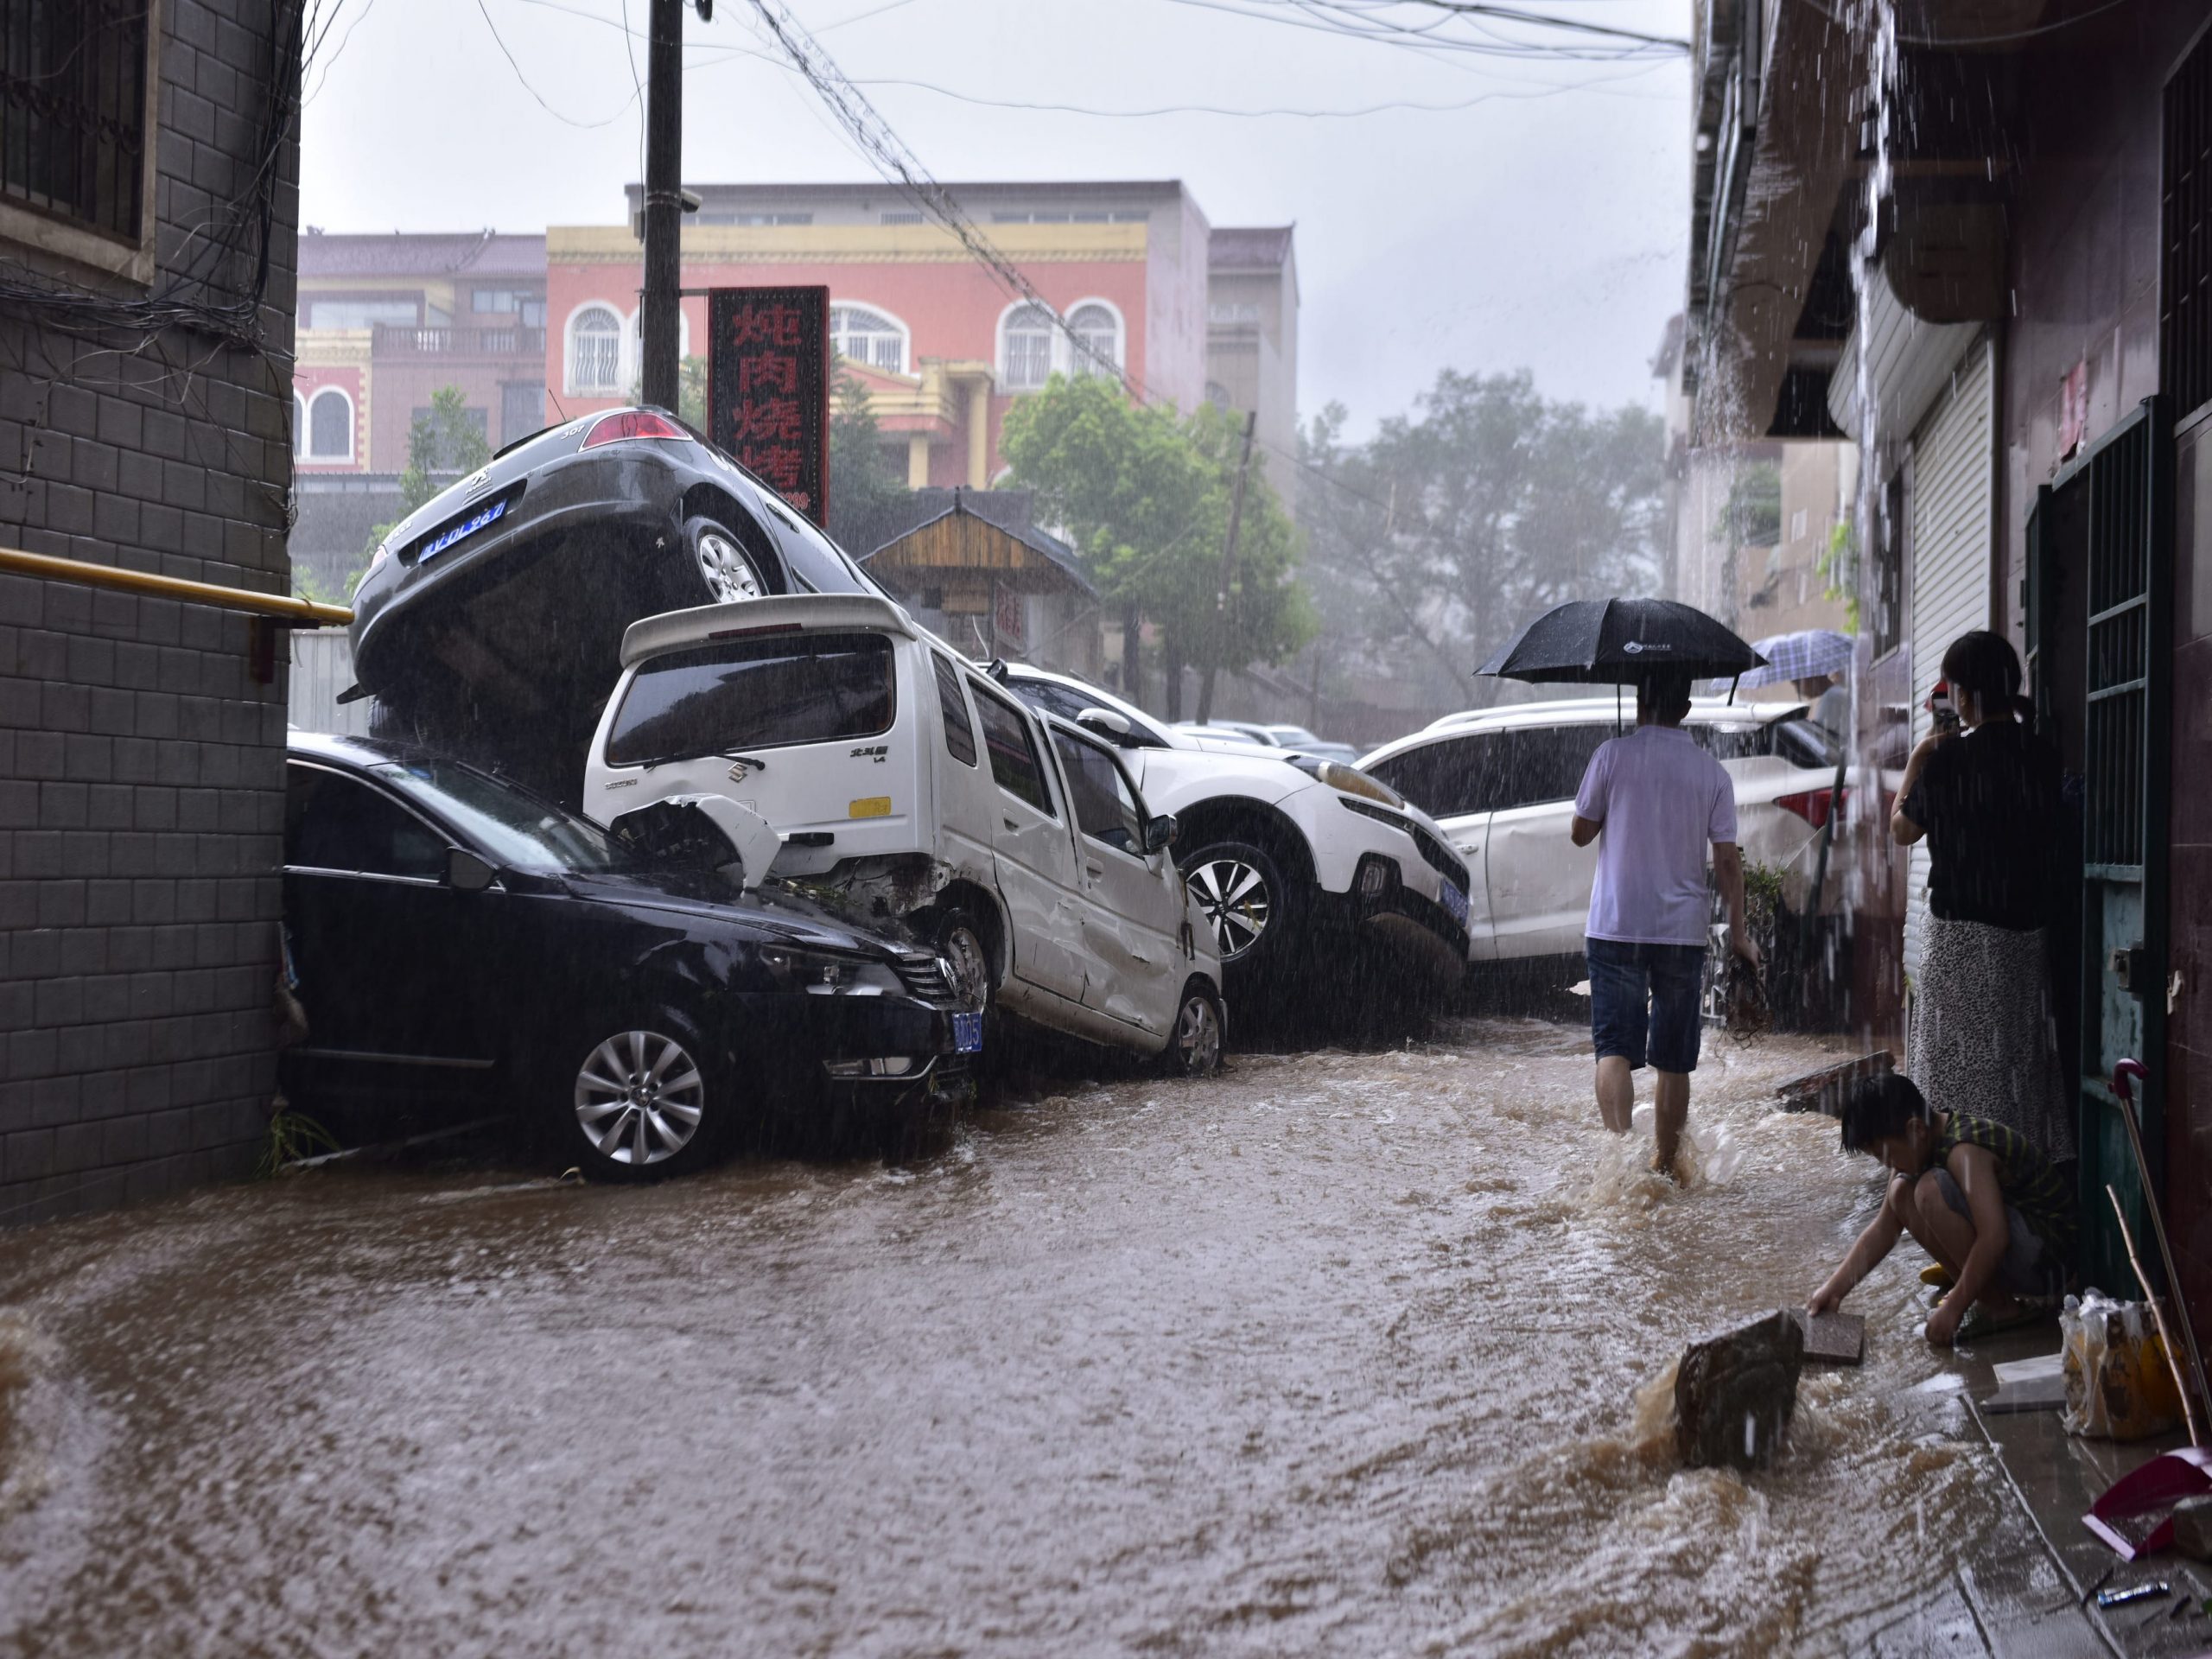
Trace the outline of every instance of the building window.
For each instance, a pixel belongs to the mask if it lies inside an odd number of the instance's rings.
[[[544,428],[544,386],[537,383],[507,383],[501,386],[502,402],[501,442],[508,446]]]
[[[1113,376],[1121,367],[1120,321],[1113,310],[1103,303],[1089,302],[1076,307],[1067,321],[1073,340],[1070,348],[1070,365],[1072,374],[1078,378],[1093,374]]]
[[[729,212],[701,212],[695,218],[695,222],[704,225],[745,226],[811,226],[814,215],[810,213]]]
[[[526,290],[489,289],[475,289],[471,295],[471,311],[479,315],[513,315],[524,327],[542,327],[543,323],[544,302],[542,295]]]
[[[569,365],[569,390],[575,393],[613,395],[620,390],[623,329],[621,320],[611,308],[594,304],[578,312],[572,321]]]
[[[308,459],[318,461],[346,461],[352,459],[353,444],[353,413],[351,400],[343,391],[332,386],[317,392],[308,405]]]
[[[135,245],[142,232],[149,47],[149,0],[0,0],[0,198]]]
[[[861,305],[840,304],[830,307],[830,322],[833,351],[850,361],[899,374],[906,372],[907,332],[904,325],[883,313]]]
[[[1230,325],[1257,323],[1260,320],[1260,307],[1258,302],[1251,301],[1212,302],[1209,306],[1209,322],[1216,324]]]
[[[417,429],[429,432],[429,471],[459,471],[461,466],[461,444],[463,428],[467,429],[488,446],[488,410],[481,407],[464,407],[459,410],[459,423],[441,420],[434,407],[416,406],[410,412],[410,436]]]
[[[880,215],[880,223],[886,226],[918,225],[924,223],[924,215],[920,211],[907,210],[883,211]]]
[[[1003,339],[1002,361],[1005,383],[1011,389],[1024,390],[1041,388],[1050,377],[1057,323],[1047,308],[1032,302],[1018,306],[1009,313],[1002,327]]]
[[[307,307],[308,327],[312,330],[361,330],[379,325],[413,327],[423,320],[419,302],[411,298],[404,300],[366,301],[347,300],[311,300]]]

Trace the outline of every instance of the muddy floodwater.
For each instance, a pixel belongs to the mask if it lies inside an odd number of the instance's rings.
[[[1856,1652],[1900,1643],[1965,1552],[2031,1546],[1917,1332],[1912,1257],[1901,1250],[1850,1302],[1871,1319],[1866,1369],[1808,1375],[1783,1465],[1753,1478],[1679,1469],[1649,1389],[1687,1336],[1808,1292],[1872,1210],[1873,1166],[1837,1154],[1832,1122],[1775,1112],[1774,1082],[1834,1057],[1808,1041],[1709,1042],[1693,1117],[1700,1174],[1688,1192],[1662,1186],[1598,1128],[1583,1033],[1497,1019],[1393,1052],[1241,1057],[1216,1081],[1086,1085],[979,1117],[915,1165],[751,1163],[651,1190],[567,1187],[483,1161],[310,1173],[0,1239],[0,1644],[10,1654],[1294,1655]]]

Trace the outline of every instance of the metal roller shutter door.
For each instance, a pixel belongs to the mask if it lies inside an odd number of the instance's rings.
[[[1994,379],[1990,344],[1986,335],[1971,346],[1955,368],[1948,388],[1923,423],[1913,440],[1911,519],[1913,567],[1909,613],[1913,696],[1910,732],[1915,746],[1929,734],[1933,721],[1923,704],[1949,643],[1968,630],[1990,626],[1993,536]],[[1928,848],[1924,840],[1910,849],[1904,953],[1907,975],[1917,976],[1927,918]]]

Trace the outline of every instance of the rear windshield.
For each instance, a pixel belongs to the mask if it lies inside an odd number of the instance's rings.
[[[772,637],[708,643],[657,657],[637,670],[607,741],[606,762],[614,766],[649,765],[709,754],[874,736],[889,729],[896,709],[892,642],[880,633],[854,632]]]

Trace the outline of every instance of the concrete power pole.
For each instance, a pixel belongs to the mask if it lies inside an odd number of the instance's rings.
[[[641,397],[644,403],[676,410],[679,392],[682,188],[683,13],[685,0],[650,0],[646,162],[643,213],[645,251],[641,326]]]
[[[1248,412],[1243,433],[1242,452],[1233,488],[1231,509],[1223,555],[1220,588],[1217,599],[1217,625],[1224,636],[1234,618],[1232,597],[1236,568],[1236,556],[1243,504],[1256,422],[1256,411]],[[1217,664],[1210,658],[1202,674],[1197,719],[1202,724],[1211,721]]]

